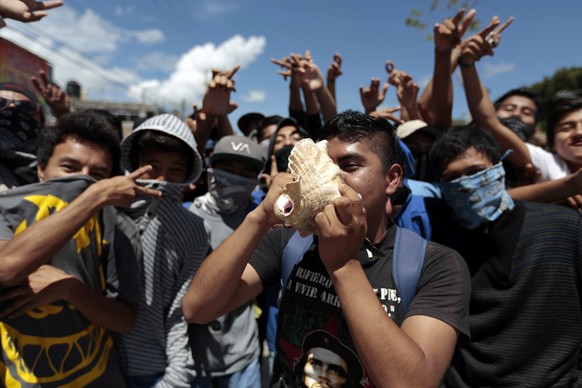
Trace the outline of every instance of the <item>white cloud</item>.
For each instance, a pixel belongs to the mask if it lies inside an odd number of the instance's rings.
[[[80,15],[70,8],[64,7],[43,20],[42,24],[34,28],[24,24],[19,24],[0,30],[1,36],[47,60],[53,66],[53,80],[63,87],[70,81],[74,80],[87,90],[91,99],[127,100],[128,86],[140,82],[138,71],[143,70],[146,65],[148,70],[171,72],[175,69],[176,57],[159,54],[152,54],[141,57],[140,65],[129,68],[112,68],[108,66],[119,51],[122,43],[130,43],[136,41],[140,44],[158,43],[164,40],[163,32],[155,29],[137,31],[119,28],[89,9]],[[133,11],[128,7],[123,12]]]
[[[112,53],[119,49],[120,44],[135,41],[146,44],[157,43],[164,41],[165,37],[162,31],[155,29],[140,30],[136,31],[123,29],[114,25],[90,9],[79,15],[71,8],[64,7],[43,20],[41,29],[49,36],[54,37],[64,44],[82,52],[91,54],[100,53]],[[27,27],[22,28],[19,24],[19,29],[24,29]]]
[[[214,0],[207,0],[202,2],[201,6],[198,7],[198,12],[194,13],[198,19],[202,19],[210,17],[227,13],[231,13],[237,11],[241,5],[237,2],[230,2],[228,3],[220,1]]]
[[[134,64],[133,69],[140,71],[148,70],[146,71],[162,71],[166,73],[171,73],[176,67],[179,57],[174,56],[161,52],[147,52],[134,59]]]
[[[167,101],[175,106],[180,106],[183,102],[188,106],[193,103],[200,103],[210,77],[212,68],[230,69],[239,63],[242,69],[254,62],[263,51],[266,44],[266,38],[253,36],[246,39],[238,34],[217,46],[212,43],[195,46],[182,56],[178,61],[173,73],[165,80],[150,80],[141,82],[132,86],[132,94],[150,96],[157,100]]]
[[[127,32],[127,36],[128,35],[134,38],[140,42],[144,44],[154,44],[163,42],[165,39],[163,32],[157,29],[150,29],[146,30],[131,32]]]
[[[495,64],[485,63],[484,66],[484,76],[488,78],[492,78],[500,74],[511,73],[515,68],[515,64],[511,63],[499,63]]]
[[[246,95],[242,97],[242,100],[246,102],[261,102],[265,100],[266,98],[266,91],[264,90],[250,90]]]

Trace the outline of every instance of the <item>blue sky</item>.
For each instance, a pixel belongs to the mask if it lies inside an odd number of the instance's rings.
[[[269,60],[309,49],[324,75],[335,51],[343,56],[343,75],[337,81],[338,109],[362,109],[358,89],[360,85],[368,85],[371,77],[387,78],[383,63],[390,58],[401,69],[411,74],[422,88],[431,77],[433,64],[433,44],[425,39],[426,31],[422,33],[405,25],[404,21],[412,8],[425,10],[424,20],[430,27],[455,13],[443,7],[433,12],[428,11],[431,0],[392,1],[306,0],[287,1],[243,0],[137,0],[107,0],[99,1],[65,0],[65,6],[51,11],[48,17],[30,26],[8,21],[9,28],[0,30],[0,36],[16,42],[45,58],[53,64],[55,81],[62,85],[71,79],[81,83],[91,99],[160,102],[171,108],[200,103],[212,67],[230,68],[236,64],[243,66],[235,76],[237,91],[232,98],[240,107],[230,115],[234,126],[240,115],[250,111],[286,115],[288,102],[288,84],[276,73],[277,69]],[[537,82],[562,67],[582,66],[582,51],[580,43],[582,36],[582,3],[578,0],[533,1],[529,0],[481,0],[476,3],[477,15],[484,27],[495,14],[503,21],[514,15],[516,20],[503,34],[502,40],[493,57],[486,57],[477,65],[482,79],[494,99],[512,88]],[[468,115],[459,75],[454,75],[455,101],[453,113],[458,119]],[[395,91],[391,87],[383,106],[397,106]]]

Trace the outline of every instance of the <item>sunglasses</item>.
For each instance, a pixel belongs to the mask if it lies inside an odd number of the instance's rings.
[[[34,102],[27,100],[20,100],[8,99],[0,96],[0,111],[6,109],[12,103],[17,108],[21,111],[25,113],[32,114],[36,113],[38,109],[38,105]]]

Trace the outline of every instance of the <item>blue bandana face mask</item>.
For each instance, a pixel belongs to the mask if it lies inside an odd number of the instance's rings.
[[[493,221],[499,218],[504,211],[513,209],[514,202],[505,189],[505,173],[501,162],[489,168],[469,176],[464,176],[442,184],[442,189],[445,200],[448,206],[453,210],[454,216],[463,226],[469,229],[474,229],[484,222]]]

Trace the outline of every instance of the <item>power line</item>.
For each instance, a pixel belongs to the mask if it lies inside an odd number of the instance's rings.
[[[123,91],[139,99],[143,96],[132,93],[129,85],[97,70],[100,67],[106,70],[108,66],[70,46],[57,39],[44,31],[31,25],[26,26],[30,28],[40,35],[44,36],[58,43],[62,46],[73,52],[94,65],[95,66],[87,66],[87,64],[65,53],[61,50],[57,48],[38,40],[34,36],[11,26],[6,26],[11,30],[31,40],[58,56],[66,60],[82,69],[91,73],[99,79],[105,82],[117,87]],[[162,102],[158,97],[157,99],[158,103],[164,104],[168,104],[175,109],[179,107],[172,103]]]

